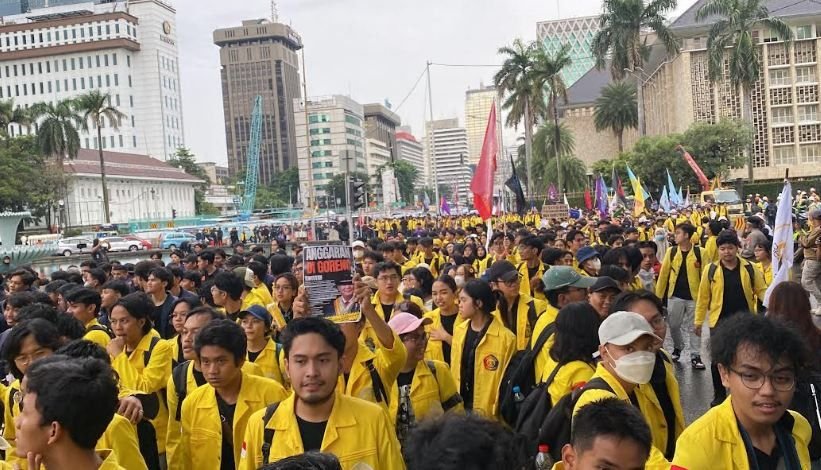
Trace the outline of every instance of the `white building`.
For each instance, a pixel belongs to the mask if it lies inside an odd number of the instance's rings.
[[[434,121],[427,123],[428,130],[425,145],[426,155],[431,167],[432,183],[436,181],[440,186],[445,185],[451,188],[458,188],[459,198],[459,204],[464,205],[468,200],[469,188],[472,177],[472,173],[469,166],[467,133],[464,127],[459,127],[458,119],[454,118]],[[433,134],[431,139],[431,129]],[[453,201],[449,201],[452,206]]]
[[[480,85],[479,89],[470,89],[466,91],[465,102],[465,125],[468,141],[468,154],[470,163],[474,164],[478,164],[486,132],[490,110],[498,95],[495,87]],[[502,134],[503,128],[502,121],[502,112],[501,108],[497,103],[497,141],[498,145],[502,145]]]
[[[382,179],[377,176],[377,170],[384,165],[391,162],[391,149],[388,144],[380,140],[373,138],[365,138],[366,171],[370,178],[371,191],[375,193],[376,197],[376,201],[378,205],[383,205],[385,200],[383,188],[384,184]]]
[[[101,146],[105,149],[149,155],[165,160],[184,144],[183,119],[175,19],[175,10],[162,0],[130,0],[99,4],[86,2],[32,9],[29,13],[5,16],[0,27],[0,99],[13,99],[16,105],[27,107],[39,102],[55,102],[93,90],[111,93],[113,105],[126,115],[116,130],[109,122],[103,126]],[[81,135],[81,147],[94,149],[98,147],[95,128]],[[10,134],[17,135],[27,131],[18,125],[11,125]]]
[[[347,170],[351,172],[368,172],[368,165],[365,153],[363,131],[363,106],[350,98],[342,95],[335,95],[317,98],[309,98],[307,102],[308,112],[308,138],[306,143],[305,103],[294,99],[294,109],[300,188],[300,192],[307,206],[310,195],[310,185],[313,184],[315,203],[333,206],[333,195],[326,190],[334,176]]]
[[[410,127],[402,127],[396,131],[397,149],[397,155],[399,159],[406,161],[416,168],[418,172],[417,186],[426,186],[430,184],[429,180],[428,167],[423,146],[411,132]]]
[[[195,217],[194,188],[204,182],[157,159],[143,155],[105,151],[104,156],[106,172],[106,180],[109,197],[110,221],[114,224],[122,224],[134,219],[171,220],[174,209],[178,218]],[[103,204],[98,150],[81,149],[77,157],[64,163],[65,173],[69,176],[68,191],[65,207],[68,226],[84,226],[104,223]]]

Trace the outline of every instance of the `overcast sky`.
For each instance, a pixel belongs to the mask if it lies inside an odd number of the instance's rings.
[[[412,125],[414,133],[421,138],[426,112],[424,79],[400,109],[396,109],[425,67],[426,62],[458,64],[497,64],[502,62],[495,50],[517,38],[535,40],[537,21],[599,14],[601,0],[278,0],[280,21],[290,24],[301,35],[305,48],[308,96],[345,94],[361,103],[390,101],[404,123]],[[200,161],[226,162],[226,154],[218,50],[212,41],[213,29],[240,25],[242,19],[271,17],[271,0],[173,0],[177,10],[177,27],[181,72],[186,142]],[[490,67],[432,67],[433,106],[435,118],[463,117],[465,90],[490,82],[495,69]],[[674,17],[693,4],[696,0],[680,0]]]

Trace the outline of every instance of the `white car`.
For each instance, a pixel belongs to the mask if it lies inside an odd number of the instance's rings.
[[[60,239],[56,250],[55,251],[54,255],[70,256],[74,254],[79,254],[90,253],[93,241],[91,239],[75,237],[73,238]]]
[[[117,236],[111,236],[100,239],[100,243],[106,244],[108,246],[108,250],[112,252],[119,251],[129,251],[133,252],[144,249],[144,248],[141,242],[137,240],[132,240]]]

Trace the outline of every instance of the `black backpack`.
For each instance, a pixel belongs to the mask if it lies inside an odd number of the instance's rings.
[[[499,391],[499,412],[505,423],[512,427],[517,423],[521,404],[516,402],[513,391],[514,387],[519,387],[520,393],[527,398],[536,389],[535,376],[535,359],[538,353],[543,349],[549,338],[556,330],[555,323],[549,325],[542,331],[533,347],[515,353],[510,360],[501,381]]]
[[[540,426],[537,445],[546,443],[549,447],[549,453],[556,461],[561,460],[561,451],[564,445],[570,442],[573,411],[578,400],[583,393],[588,390],[604,390],[615,393],[603,378],[595,377],[585,384],[582,388],[575,390],[561,398],[551,409]]]
[[[809,421],[812,432],[811,439],[808,445],[811,462],[821,458],[821,423],[819,417],[821,414],[821,374],[816,372],[808,374],[797,381],[793,398],[790,404],[789,409],[799,413]]]
[[[564,364],[558,364],[553,370],[546,380],[535,387],[520,405],[518,409],[518,418],[516,423],[514,429],[526,443],[526,448],[530,451],[534,451],[540,443],[538,440],[542,424],[552,408],[552,401],[548,389],[554,380],[555,376]]]
[[[94,331],[102,331],[108,335],[110,339],[114,339],[116,337],[115,336],[111,330],[107,327],[106,326],[101,324],[97,324],[92,326],[87,329],[87,332]]]

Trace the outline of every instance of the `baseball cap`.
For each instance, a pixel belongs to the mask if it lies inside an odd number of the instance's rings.
[[[487,276],[489,281],[498,281],[507,282],[519,278],[519,272],[512,263],[506,260],[501,260],[492,264],[488,270]]]
[[[591,288],[598,278],[582,276],[570,266],[551,266],[545,273],[542,278],[546,291],[551,291],[570,286],[580,288]]]
[[[365,248],[365,244],[364,242],[360,240],[357,240],[352,243],[352,248]]]
[[[600,256],[598,252],[594,248],[587,246],[580,248],[577,252],[576,256],[578,263],[582,263],[589,259]]]
[[[613,279],[607,276],[601,276],[596,279],[595,283],[591,286],[590,291],[593,292],[598,292],[610,289],[618,292],[622,292],[617,282]]]
[[[654,334],[651,326],[644,317],[637,313],[623,311],[619,311],[608,316],[600,325],[598,332],[601,345],[608,344],[613,344],[619,346],[623,346],[628,345],[642,336],[648,335],[660,341],[662,339]]]
[[[413,332],[423,325],[427,325],[432,323],[432,319],[427,317],[419,318],[408,312],[398,312],[393,314],[387,325],[398,335]]]
[[[250,288],[256,287],[253,282],[253,272],[245,266],[240,266],[233,269],[232,272],[237,276],[241,278],[246,286]]]
[[[251,315],[256,318],[264,322],[267,328],[272,325],[272,316],[263,306],[259,305],[250,305],[247,309],[243,310],[239,313],[239,318],[243,318],[248,315]]]

